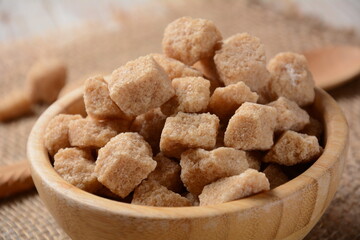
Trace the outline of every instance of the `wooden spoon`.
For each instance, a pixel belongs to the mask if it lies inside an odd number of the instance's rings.
[[[339,45],[337,46],[329,46],[322,48],[316,49],[303,53],[307,59],[309,66],[309,68],[312,73],[317,86],[326,89],[330,89],[335,87],[350,80],[354,77],[360,73],[360,48],[355,46],[343,46]]]

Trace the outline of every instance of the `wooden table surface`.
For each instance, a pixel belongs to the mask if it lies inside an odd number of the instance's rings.
[[[92,22],[102,22],[106,27],[111,27],[111,10],[117,7],[128,10],[140,4],[151,2],[151,0],[104,0],[100,1],[94,0],[81,1],[65,0],[0,0],[0,44],[16,40],[42,35],[48,31],[56,31],[60,29],[66,29],[78,27],[85,23]],[[297,6],[300,12],[318,17],[327,23],[337,27],[347,28],[351,28],[360,33],[360,0],[314,0],[310,1],[298,0],[262,0],[262,1],[271,3],[282,9]]]

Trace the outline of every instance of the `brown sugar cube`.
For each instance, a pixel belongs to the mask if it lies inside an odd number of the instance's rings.
[[[144,137],[144,138],[151,146],[153,150],[153,152],[158,152],[159,150],[159,146],[161,134],[163,128],[165,124],[166,118],[167,116],[162,113],[159,107],[151,110],[144,114],[142,114],[136,117],[131,126],[130,130],[133,131],[137,132]]]
[[[299,107],[296,103],[284,97],[280,97],[275,101],[270,103],[267,105],[276,108],[277,112],[278,112],[277,117],[275,131],[283,131],[288,130],[299,131],[305,127],[309,122],[309,116],[307,112]]]
[[[164,186],[170,190],[176,192],[180,192],[183,186],[183,185],[180,178],[180,173],[181,169],[180,164],[166,157],[161,153],[158,153],[154,158],[154,159],[157,163],[157,165],[154,171],[149,174],[148,179],[148,180],[152,180],[156,181],[163,186]]]
[[[198,196],[192,194],[192,193],[189,192],[184,196],[191,202],[192,206],[199,206],[200,203],[199,202]]]
[[[231,148],[221,147],[211,151],[207,151],[202,149],[191,149],[182,153],[180,162],[181,168],[181,179],[188,191],[195,195],[199,195],[202,191],[205,185],[207,185],[221,178],[237,175],[249,168],[245,153],[244,151],[238,150]]]
[[[126,116],[112,100],[110,97],[108,87],[105,81],[102,76],[94,76],[96,77],[91,77],[87,79],[85,83],[84,98],[85,105],[87,114],[93,118],[99,120],[113,119],[120,118],[126,118]]]
[[[161,135],[160,144],[160,149],[166,156],[179,158],[182,152],[189,148],[199,148],[210,149],[214,148],[219,125],[219,119],[214,115],[208,113],[198,114],[192,114],[179,112],[176,116],[167,118],[165,124],[164,128]]]
[[[316,119],[312,117],[310,117],[310,122],[305,126],[301,132],[302,133],[309,135],[315,136],[319,139],[321,138],[323,131],[323,126],[321,122]]]
[[[90,118],[84,119],[79,119],[69,122],[69,139],[71,146],[84,147],[97,147],[101,148],[112,138],[119,134],[117,133],[123,132],[127,130],[129,126],[129,122],[126,120],[100,121],[97,121]]]
[[[212,21],[198,18],[182,17],[168,24],[165,30],[162,42],[163,51],[166,56],[176,59],[188,65],[192,65],[201,59],[214,56],[214,53],[216,44],[223,39],[222,38],[221,34]]]
[[[265,156],[263,160],[264,162],[268,162],[277,163],[281,165],[291,166],[300,163],[310,162],[320,156],[322,152],[322,149],[318,142],[318,140],[315,136],[311,136],[304,134],[302,134],[289,130],[284,133]]]
[[[315,92],[314,90],[315,84],[311,74],[308,69],[306,58],[302,55],[294,53],[288,52],[278,54],[272,59],[271,59],[268,65],[268,69],[271,75],[271,79],[269,84],[269,88],[270,94],[273,99],[276,99],[281,96],[286,97],[286,98],[295,102],[300,106],[304,106],[314,102]]]
[[[239,175],[229,177],[221,179],[204,187],[203,191],[199,196],[200,206],[212,205],[231,201],[246,197],[263,191],[269,190],[270,188],[269,182],[264,173],[259,172],[253,169],[249,169]]]
[[[34,102],[41,102],[50,103],[54,102],[57,98],[59,93],[65,84],[66,82],[67,71],[66,67],[63,62],[57,59],[53,58],[47,58],[40,60],[33,65],[27,75],[26,89],[30,93],[31,97]]]
[[[271,165],[267,166],[263,172],[265,174],[269,181],[270,185],[270,189],[276,188],[290,180],[288,178],[282,170],[279,165],[275,164],[269,164]]]
[[[61,149],[55,154],[54,159],[54,168],[66,181],[83,190],[93,193],[102,187],[98,181],[94,171],[95,167],[95,161],[91,155],[90,151],[77,148],[64,148],[66,149]]]
[[[166,115],[171,115],[178,112],[186,112],[190,113],[203,112],[206,110],[209,103],[210,95],[210,82],[202,77],[187,77],[183,78],[177,78],[172,81],[172,85],[175,90],[175,96],[163,105],[161,107],[162,112]]]
[[[202,73],[197,70],[196,69],[186,65],[183,63],[179,61],[172,58],[170,58],[162,54],[151,54],[151,55],[155,60],[165,71],[168,75],[171,80],[175,78],[190,77],[202,77]]]
[[[277,113],[275,108],[258,104],[245,102],[247,103],[242,104],[241,106],[231,118],[226,129],[224,139],[225,146],[243,150],[265,150],[270,149],[273,144],[273,135],[276,122]]]
[[[217,71],[221,80],[224,82],[225,86],[242,81],[249,86],[252,91],[260,92],[267,84],[270,76],[266,68],[265,49],[259,38],[252,36],[247,33],[240,33],[242,34],[237,34],[225,40],[221,49],[216,52],[214,59]]]
[[[133,199],[131,203],[133,204],[142,205],[162,207],[174,207],[191,206],[191,202],[186,198],[180,195],[169,190],[155,181],[151,181],[145,180],[135,189]]]
[[[135,189],[136,186],[140,184],[142,180],[146,178],[156,167],[157,162],[152,159],[152,153],[151,148],[148,143],[144,140],[142,136],[137,133],[131,133],[121,133],[109,141],[104,147],[99,150],[98,157],[96,163],[95,172],[97,175],[99,181],[113,192],[123,198],[124,198]]]
[[[252,102],[256,103],[259,97],[257,93],[251,91],[249,87],[243,82],[237,82],[239,83],[229,85],[225,87],[215,89],[213,94],[210,99],[209,108],[210,112],[215,114],[221,119],[226,119],[230,118],[241,105],[245,102]]]
[[[129,62],[114,71],[108,84],[111,99],[115,102],[124,113],[129,116],[136,116],[145,113],[151,109],[159,107],[164,103],[174,96],[174,91],[171,85],[171,82],[163,68],[150,56],[148,55]]]
[[[69,134],[68,136],[69,129],[69,125],[70,121],[79,119],[83,118],[79,115],[60,114],[51,119],[46,128],[44,135],[44,143],[50,155],[53,156],[59,149],[69,147],[71,146],[69,140]]]
[[[246,158],[248,162],[249,166],[249,168],[256,169],[254,170],[260,171],[261,165],[261,154],[255,151],[251,152],[246,152]]]

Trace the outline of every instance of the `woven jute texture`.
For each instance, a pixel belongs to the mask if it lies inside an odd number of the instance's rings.
[[[176,18],[185,15],[208,18],[214,21],[222,32],[224,37],[240,32],[246,31],[261,38],[266,47],[268,58],[281,51],[302,51],[330,44],[345,44],[360,45],[360,40],[353,32],[331,28],[312,18],[299,15],[294,11],[280,14],[254,1],[196,1],[190,2],[179,1],[170,4],[163,2],[155,8],[144,7],[132,15],[114,8],[109,14],[113,22],[110,27],[103,27],[95,24],[68,32],[54,33],[44,37],[0,46],[0,96],[21,86],[29,68],[34,61],[45,56],[56,56],[64,60],[69,68],[69,81],[74,81],[93,73],[107,73],[129,60],[148,53],[161,51],[161,42],[163,30],[167,23]],[[350,126],[350,148],[340,188],[325,215],[305,239],[360,239],[360,181],[359,177],[360,167],[360,77],[349,83],[329,92],[339,103],[344,111]],[[5,200],[0,200],[0,239],[69,239],[56,223],[45,208],[35,191],[31,191]],[[33,114],[12,122],[0,124],[0,164],[8,164],[25,158],[27,137],[43,106]]]

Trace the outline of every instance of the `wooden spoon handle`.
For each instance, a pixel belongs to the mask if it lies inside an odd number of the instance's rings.
[[[23,161],[6,166],[0,166],[0,198],[4,198],[12,195],[18,193],[28,190],[34,187],[33,179],[31,178],[30,167],[27,160],[23,160]]]

